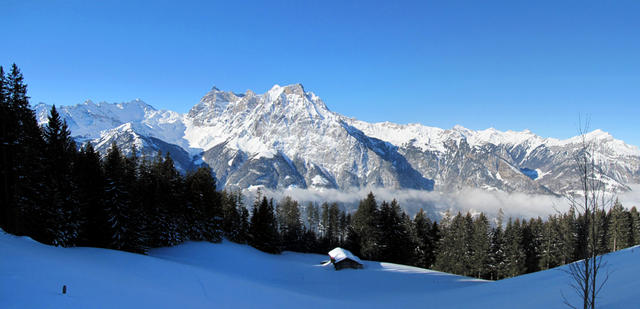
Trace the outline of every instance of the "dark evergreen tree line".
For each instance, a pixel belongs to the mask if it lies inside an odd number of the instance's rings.
[[[276,204],[264,196],[256,200],[252,216],[249,231],[244,233],[251,241],[246,242],[261,250],[273,253],[285,250],[305,252],[325,253],[334,247],[340,246],[365,259],[398,263],[428,268],[463,275],[496,280],[555,267],[578,260],[580,256],[580,234],[584,229],[585,219],[573,212],[549,216],[546,220],[538,217],[527,220],[508,218],[505,224],[502,210],[493,224],[483,213],[473,215],[469,213],[446,214],[440,222],[431,221],[422,209],[412,218],[407,215],[396,201],[377,203],[374,194],[370,194],[359,203],[358,209],[352,214],[347,213],[336,204],[309,204],[304,208],[296,201],[288,197]],[[599,253],[607,253],[640,243],[640,215],[636,208],[626,209],[617,201],[608,212],[598,212],[601,235]],[[241,226],[240,222],[238,209],[244,209],[239,202],[233,207],[235,214],[224,218],[225,226]],[[228,200],[240,201],[239,195],[224,193]],[[260,209],[266,209],[271,215],[259,214]],[[260,239],[254,235],[264,235]]]
[[[30,107],[23,76],[14,64],[8,75],[0,66],[0,158],[2,162],[0,181],[1,190],[0,227],[10,233],[29,236],[43,243],[61,246],[91,246],[139,252],[144,252],[148,247],[170,246],[185,240],[197,240],[220,241],[222,236],[222,219],[221,194],[216,191],[216,184],[210,169],[202,167],[184,176],[177,172],[169,155],[159,155],[152,161],[138,157],[134,148],[130,156],[125,157],[114,143],[105,157],[101,158],[89,143],[78,149],[65,122],[55,108],[51,109],[47,124],[42,127],[38,126],[34,112]]]

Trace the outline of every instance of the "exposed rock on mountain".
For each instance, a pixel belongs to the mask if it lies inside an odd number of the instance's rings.
[[[214,87],[186,114],[158,110],[139,100],[116,104],[87,102],[73,106],[60,107],[59,111],[68,123],[74,137],[80,142],[91,141],[103,154],[113,141],[126,152],[134,146],[144,155],[153,156],[159,151],[171,154],[179,169],[186,171],[203,162],[212,168],[220,184],[228,188],[241,189],[257,186],[273,189],[294,188],[332,188],[344,190],[369,187],[449,191],[470,187],[511,192],[554,194],[569,194],[579,190],[573,158],[581,148],[581,136],[565,140],[539,137],[531,132],[498,131],[494,129],[475,131],[459,126],[447,130],[415,124],[369,123],[349,118],[330,111],[321,99],[298,84],[283,87],[276,85],[264,94],[224,92]],[[629,190],[627,184],[640,183],[640,151],[600,130],[585,134],[586,140],[597,144],[595,156],[600,172],[599,178],[611,192]],[[41,103],[35,107],[41,124],[45,123],[49,106]]]

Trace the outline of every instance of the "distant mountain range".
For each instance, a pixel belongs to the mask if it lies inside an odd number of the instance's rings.
[[[118,104],[86,102],[78,105],[57,107],[66,121],[75,139],[82,143],[91,141],[103,155],[113,141],[127,153],[134,146],[145,155],[154,156],[160,151],[170,153],[180,170],[185,171],[204,163],[212,168],[220,185],[230,189],[243,189],[259,186],[274,190],[289,188],[330,188],[342,190],[370,187],[447,191],[470,187],[511,192],[564,195],[580,190],[573,159],[581,144],[581,137],[566,139],[542,138],[527,130],[519,132],[490,129],[475,131],[459,126],[447,130],[418,124],[367,123],[332,112],[316,94],[305,91],[300,83],[283,87],[277,85],[262,95],[249,91],[243,94],[222,91],[214,87],[186,114],[157,109],[139,100]],[[640,150],[600,130],[586,134],[586,139],[597,143],[596,158],[600,173],[599,177],[611,192],[628,191],[628,184],[640,183]],[[40,125],[46,123],[50,106],[42,103],[35,106]]]

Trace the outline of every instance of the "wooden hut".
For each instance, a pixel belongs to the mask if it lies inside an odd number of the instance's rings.
[[[359,269],[363,268],[363,265],[359,258],[357,257],[349,251],[345,249],[338,247],[334,248],[336,249],[331,250],[328,254],[336,270],[340,270],[344,268],[348,268]]]

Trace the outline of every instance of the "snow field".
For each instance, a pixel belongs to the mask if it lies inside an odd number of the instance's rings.
[[[272,255],[260,252],[248,246],[225,242],[218,244],[192,241],[176,247],[153,249],[149,256],[96,248],[62,248],[43,245],[25,237],[12,236],[0,231],[0,308],[264,308],[324,308],[335,306],[354,308],[564,308],[561,292],[573,303],[578,300],[569,286],[569,276],[558,268],[495,282],[490,282],[413,267],[387,263],[364,261],[365,269],[334,271],[332,265],[321,265],[329,257],[324,255],[285,252],[281,255]],[[601,308],[631,308],[638,306],[637,293],[640,274],[640,247],[633,247],[606,256],[610,278],[599,299]],[[69,293],[62,295],[62,285],[67,285]]]

